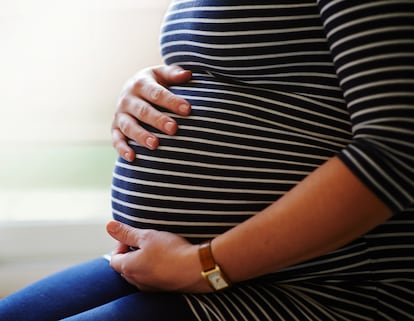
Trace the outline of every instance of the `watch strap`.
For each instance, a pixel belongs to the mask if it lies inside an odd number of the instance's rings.
[[[228,278],[217,263],[215,261],[212,253],[211,246],[211,240],[209,240],[200,244],[199,249],[199,256],[202,269],[201,275],[207,280],[212,288],[216,291],[222,290],[232,285]]]
[[[211,247],[211,239],[200,244],[199,249],[199,256],[203,272],[205,272],[214,269],[216,265],[216,263],[212,254]]]

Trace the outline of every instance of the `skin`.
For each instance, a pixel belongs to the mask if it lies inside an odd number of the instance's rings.
[[[391,216],[391,212],[384,203],[365,186],[336,156],[327,161],[281,198],[253,217],[212,240],[212,251],[217,262],[226,273],[232,282],[236,283],[275,271],[325,254],[346,244],[384,222]],[[174,234],[152,230],[137,229],[118,222],[110,221],[107,226],[107,232],[119,242],[111,260],[111,266],[120,273],[132,284],[145,291],[212,292],[208,284],[201,276],[201,267],[198,256],[198,246],[190,244],[184,239]],[[113,125],[114,146],[121,155],[132,155],[126,143],[126,136],[144,145],[149,134],[137,125],[137,119],[160,129],[172,120],[152,109],[148,102],[163,106],[172,111],[176,112],[183,101],[169,92],[166,88],[160,89],[157,82],[166,86],[188,80],[192,76],[185,73],[177,72],[177,67],[164,68],[155,66],[156,71],[148,69],[138,77],[134,78],[140,84],[129,83],[123,93],[124,97],[134,97],[134,106],[145,106],[145,112],[119,104]],[[140,249],[130,252],[129,245]],[[161,92],[157,96],[143,93]],[[169,108],[163,103],[172,103]]]
[[[161,112],[151,106],[152,102],[159,106],[179,115],[186,116],[191,112],[191,105],[184,99],[174,95],[164,87],[185,82],[191,80],[191,72],[187,71],[175,66],[168,66],[162,65],[144,69],[133,76],[124,86],[121,92],[117,105],[111,129],[112,135],[112,144],[115,149],[125,160],[132,161],[136,156],[134,150],[129,147],[127,143],[128,138],[152,150],[157,148],[159,143],[157,136],[141,127],[139,123],[144,123],[149,124],[163,132],[170,135],[174,135],[177,130],[177,124],[174,119],[165,115]]]

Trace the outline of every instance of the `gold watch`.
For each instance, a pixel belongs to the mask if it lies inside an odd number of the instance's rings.
[[[230,286],[231,283],[219,266],[215,261],[211,249],[211,240],[209,240],[200,244],[199,249],[199,256],[202,267],[201,275],[208,281],[213,290],[217,291],[222,290]]]

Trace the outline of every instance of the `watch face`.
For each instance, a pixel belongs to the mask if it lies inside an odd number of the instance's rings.
[[[220,271],[215,271],[208,275],[208,278],[210,282],[210,283],[215,290],[220,290],[225,288],[229,286],[229,284],[225,281],[221,275]]]

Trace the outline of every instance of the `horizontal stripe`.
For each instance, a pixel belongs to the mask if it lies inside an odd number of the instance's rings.
[[[138,156],[130,163],[120,159],[116,162],[113,176],[112,199],[114,217],[135,227],[159,229],[176,233],[195,243],[218,236],[259,212],[281,197],[327,160],[336,155],[380,199],[395,213],[390,220],[350,243],[318,258],[295,265],[239,285],[230,290],[211,294],[185,294],[184,298],[197,320],[225,321],[280,320],[403,320],[412,318],[414,278],[414,207],[414,64],[414,4],[412,0],[374,0],[359,2],[337,0],[285,1],[260,0],[242,4],[226,0],[174,0],[165,17],[160,39],[164,62],[192,70],[193,76],[190,82],[169,87],[170,91],[188,100],[192,107],[191,116],[181,116],[162,110],[177,121],[180,130],[172,136],[156,132],[161,146],[152,152],[131,141],[130,145]],[[147,130],[155,130],[142,123]]]

